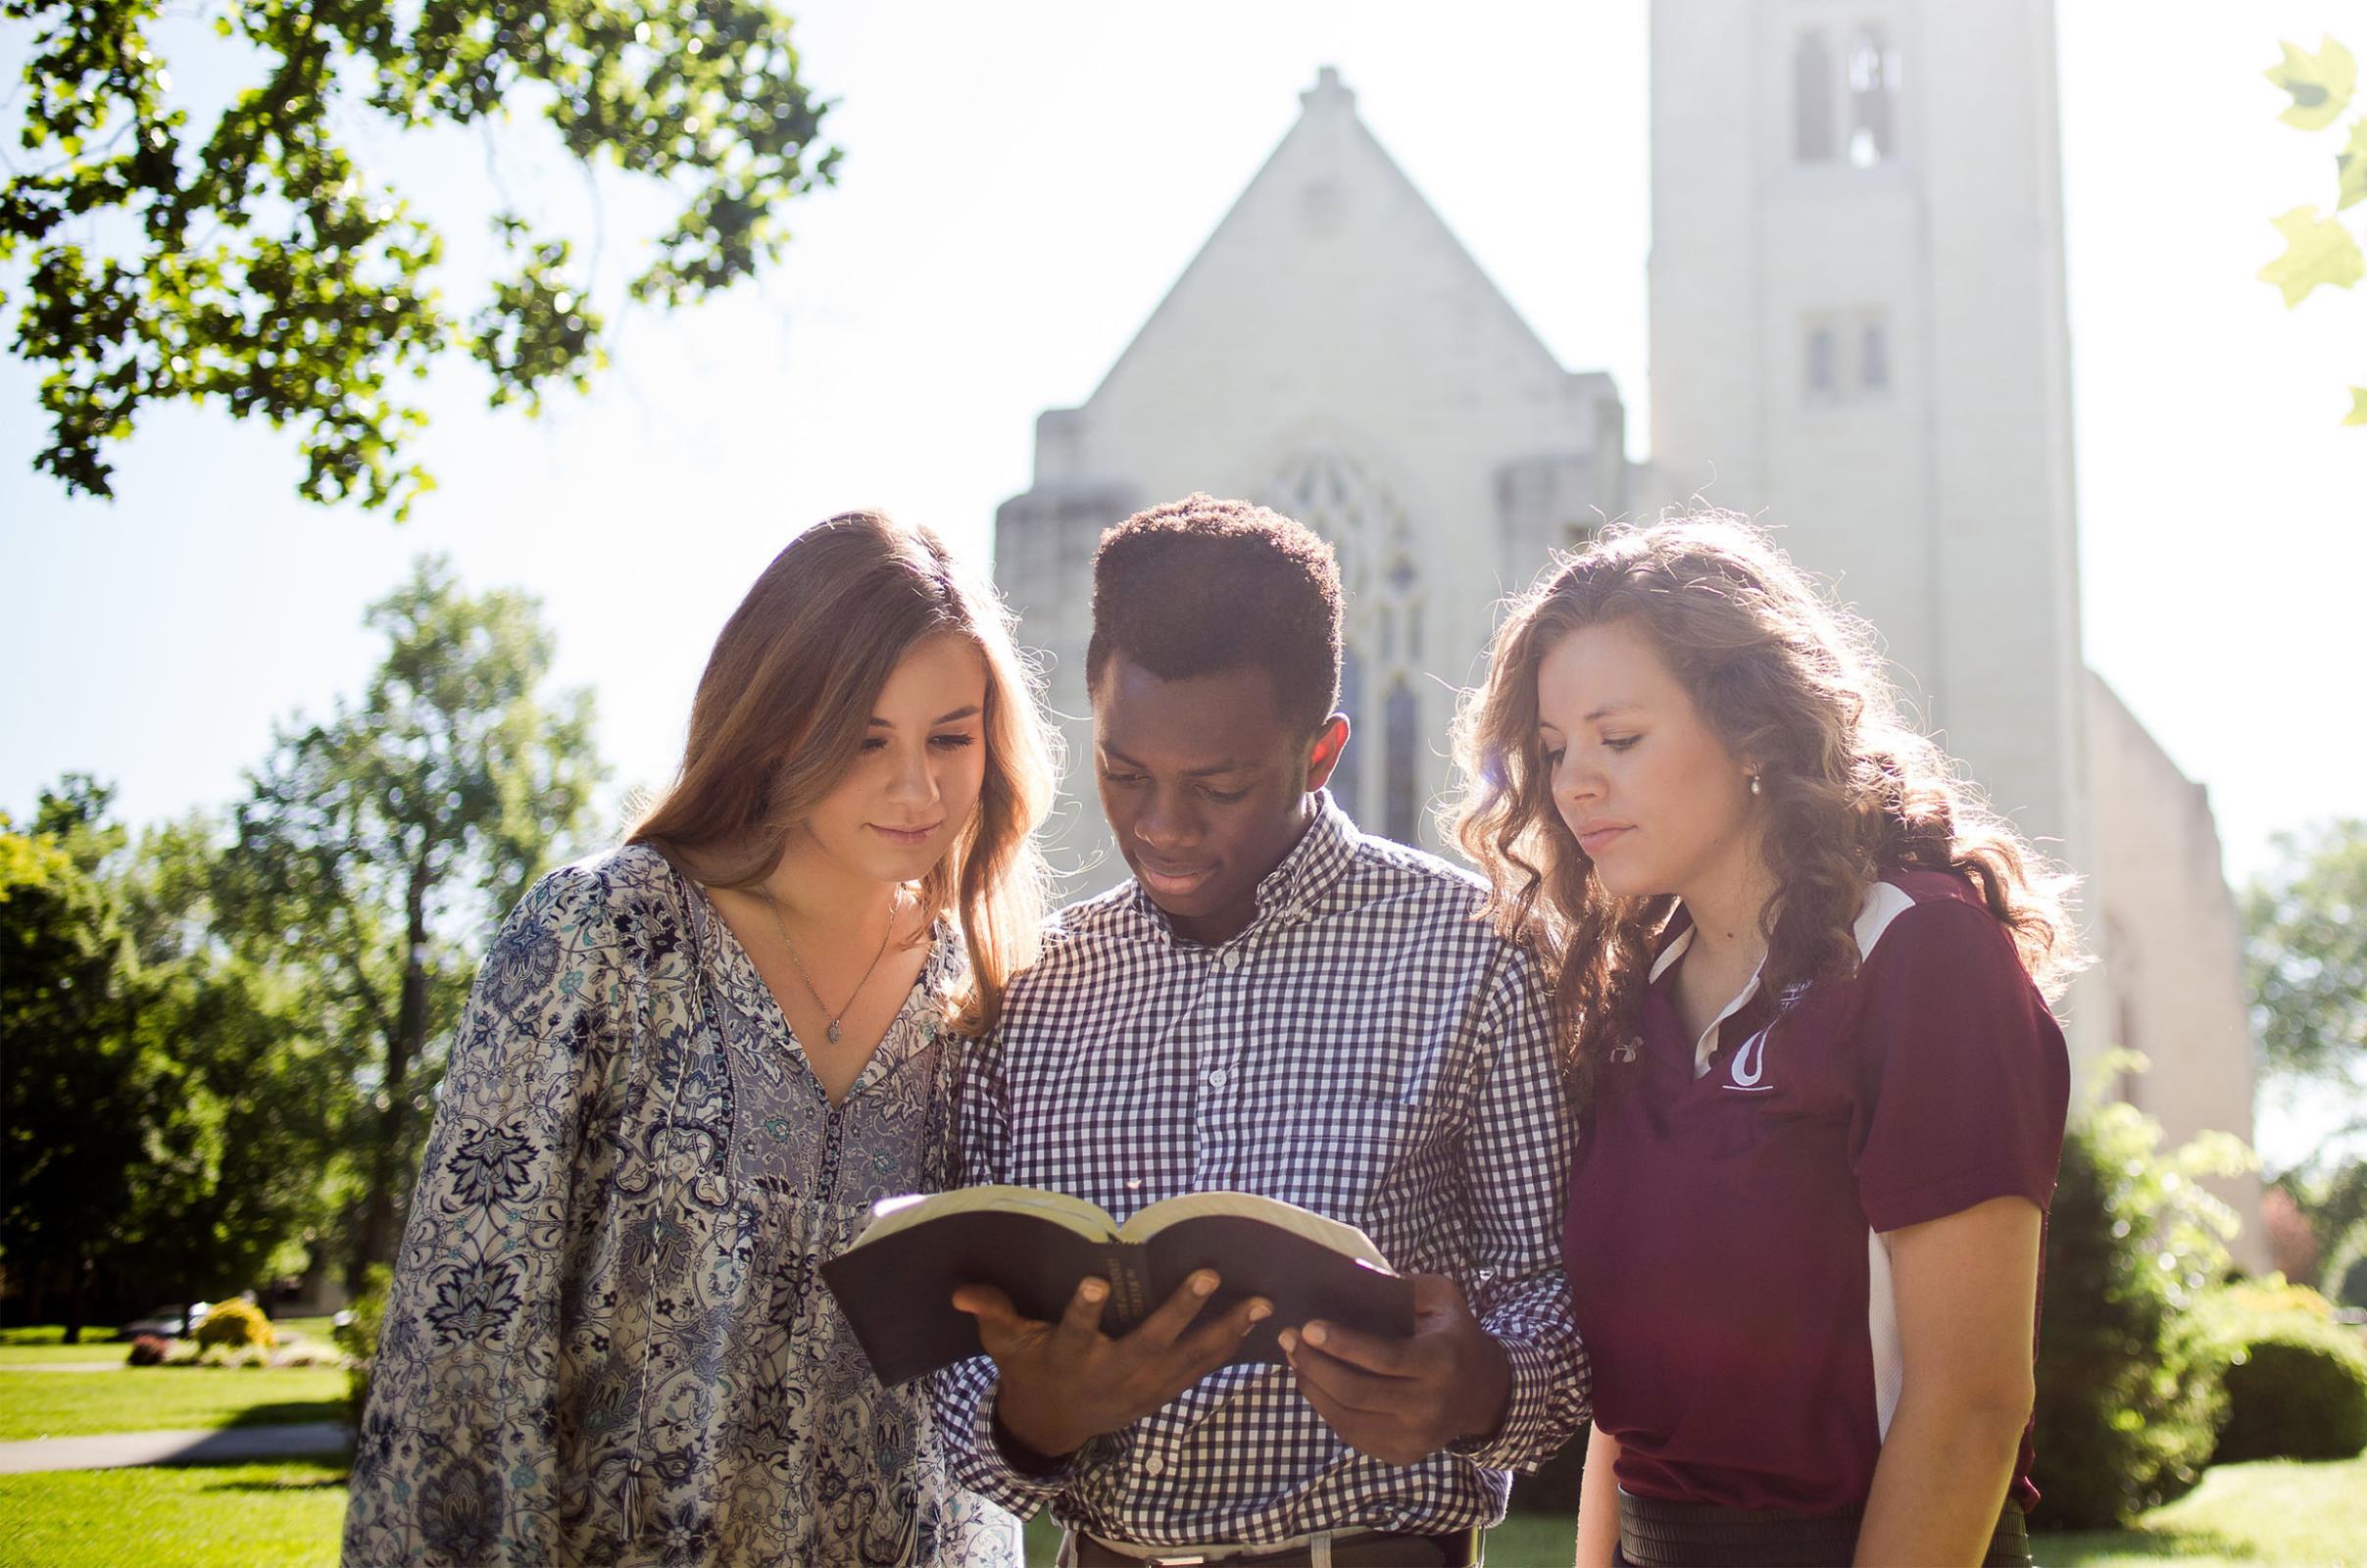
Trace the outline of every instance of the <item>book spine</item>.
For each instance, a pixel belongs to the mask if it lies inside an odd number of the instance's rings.
[[[1149,1299],[1148,1264],[1143,1247],[1118,1243],[1109,1248],[1104,1254],[1104,1276],[1111,1287],[1110,1303],[1104,1314],[1104,1330],[1114,1335],[1129,1329],[1149,1315],[1158,1303]]]

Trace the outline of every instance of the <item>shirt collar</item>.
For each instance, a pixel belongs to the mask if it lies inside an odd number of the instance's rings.
[[[1765,965],[1764,954],[1739,992],[1728,1002],[1693,1045],[1693,1075],[1698,1078],[1705,1074],[1716,1054],[1721,1029],[1726,1020],[1744,1009],[1759,993]],[[1676,932],[1653,961],[1649,973],[1647,987],[1655,987],[1692,945],[1696,925],[1680,901],[1671,923]]]
[[[1296,844],[1257,883],[1251,928],[1277,916],[1286,917],[1305,909],[1335,885],[1354,860],[1361,836],[1350,816],[1335,803],[1328,790],[1314,791],[1312,817]],[[1136,915],[1172,940],[1172,924],[1138,878],[1132,880],[1129,903]]]

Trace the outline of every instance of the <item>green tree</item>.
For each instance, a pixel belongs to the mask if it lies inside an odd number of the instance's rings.
[[[126,922],[138,955],[136,1030],[142,1158],[117,1256],[120,1267],[174,1289],[178,1299],[216,1298],[303,1269],[328,1226],[330,1196],[352,1113],[360,1053],[322,1028],[308,973],[287,963],[266,964],[222,939],[211,902],[221,856],[218,824],[201,815],[145,834],[121,881]]]
[[[0,264],[25,254],[16,352],[48,369],[39,397],[52,428],[34,464],[74,492],[112,495],[105,445],[127,436],[146,405],[180,398],[300,429],[306,498],[407,509],[433,480],[402,452],[425,416],[396,386],[458,346],[483,365],[496,406],[563,381],[580,388],[601,362],[602,320],[584,301],[591,277],[569,244],[507,211],[495,222],[511,270],[464,320],[448,313],[438,293],[443,237],[389,185],[371,178],[350,150],[383,128],[491,127],[519,115],[541,119],[587,173],[611,168],[677,206],[625,289],[630,301],[672,308],[726,288],[778,257],[788,237],[783,212],[796,197],[832,180],[839,154],[817,140],[827,106],[802,79],[789,18],[766,0],[489,5],[466,0],[200,0],[194,11],[244,47],[252,77],[202,136],[173,100],[169,69],[154,40],[163,0],[4,0],[0,17],[32,24],[20,141],[38,165],[14,173],[0,193]]]
[[[2264,74],[2293,100],[2279,119],[2306,133],[2322,136],[2330,143],[2334,173],[2333,209],[2329,212],[2314,204],[2297,205],[2272,220],[2288,248],[2260,270],[2259,277],[2280,289],[2289,309],[2295,308],[2319,286],[2353,288],[2367,272],[2359,239],[2339,215],[2367,200],[2367,111],[2342,121],[2356,96],[2357,66],[2350,49],[2327,35],[2314,54],[2290,41],[2282,42],[2283,59]],[[2343,424],[2367,425],[2367,386],[2352,386],[2352,407]]]
[[[237,842],[215,892],[221,908],[258,963],[309,970],[315,997],[346,1039],[372,1045],[359,1083],[369,1099],[354,1130],[360,1199],[347,1272],[358,1291],[369,1263],[389,1261],[439,1063],[430,1049],[451,1027],[466,997],[475,945],[555,856],[581,833],[599,776],[588,693],[545,693],[553,648],[534,600],[513,591],[465,594],[445,561],[430,557],[367,617],[390,644],[359,706],[341,705],[327,722],[284,730],[236,814]]]
[[[2250,884],[2244,899],[2247,966],[2258,1035],[2269,1071],[2321,1081],[2355,1095],[2367,1089],[2367,819],[2338,819],[2275,840],[2282,863]]]
[[[108,845],[121,837],[103,821],[111,793],[83,778],[69,778],[60,791],[42,795],[32,832],[20,831],[0,813],[0,1253],[40,1313],[49,1281],[66,1281],[68,1342],[78,1341],[90,1272],[121,1232],[141,1152],[130,954],[116,902],[94,871]]]

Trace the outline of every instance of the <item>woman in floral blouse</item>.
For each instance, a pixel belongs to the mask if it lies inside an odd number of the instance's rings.
[[[944,1112],[961,1038],[992,1024],[1007,977],[1032,954],[1042,867],[1032,836],[1052,794],[1050,748],[1002,613],[926,530],[852,513],[810,529],[775,558],[723,629],[696,693],[679,778],[619,850],[550,874],[514,910],[489,953],[458,1031],[399,1259],[353,1472],[344,1548],[347,1564],[1018,1563],[1015,1522],[945,1481],[921,1399],[879,1387],[815,1270],[852,1240],[876,1198],[941,1185],[949,1144]]]

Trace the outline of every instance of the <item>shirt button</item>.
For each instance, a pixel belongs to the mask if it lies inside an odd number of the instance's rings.
[[[1237,948],[1225,951],[1221,960],[1223,967],[1229,971],[1238,969],[1242,961],[1242,953]]]
[[[1163,1458],[1158,1455],[1152,1455],[1145,1462],[1145,1469],[1147,1473],[1153,1476],[1160,1475],[1165,1468]]]
[[[1222,1088],[1228,1080],[1228,1074],[1225,1069],[1219,1068],[1211,1071],[1207,1075],[1207,1082],[1210,1088]]]

